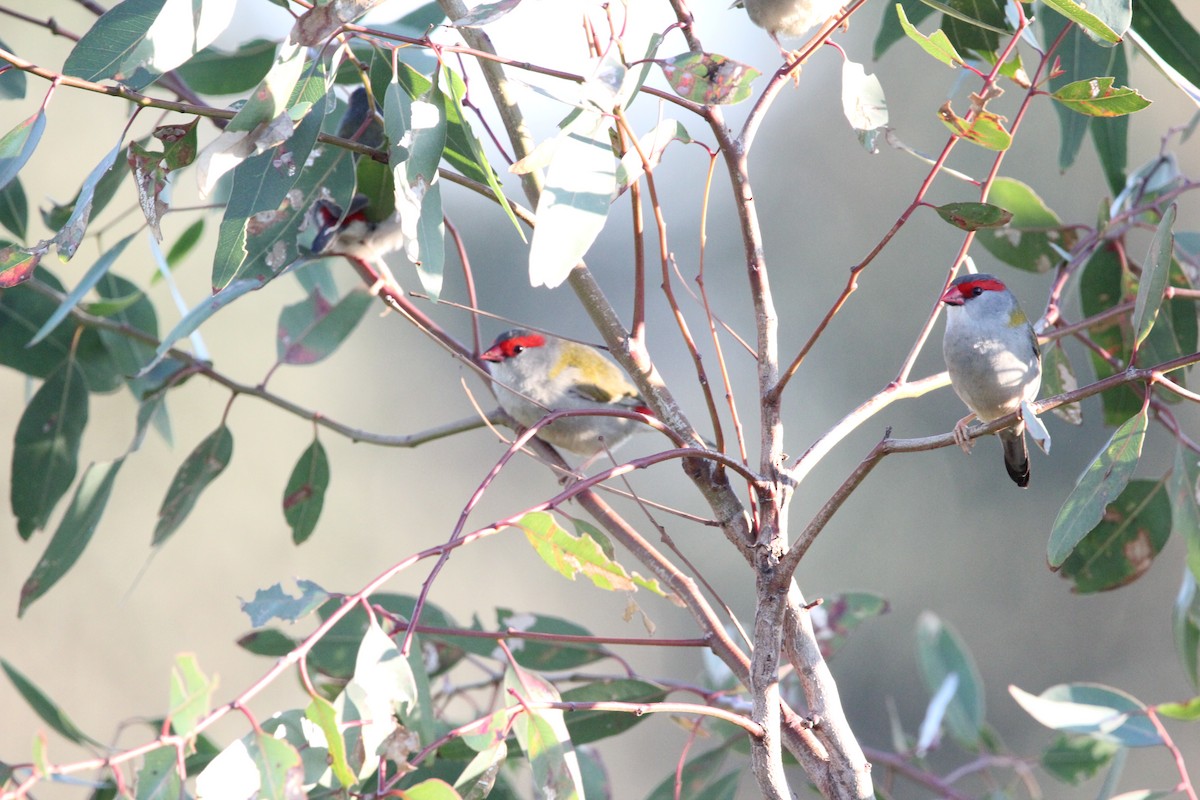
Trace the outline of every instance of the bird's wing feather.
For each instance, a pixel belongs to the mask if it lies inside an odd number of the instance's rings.
[[[605,404],[612,403],[615,399],[611,393],[607,391],[602,387],[591,383],[578,383],[571,388],[571,392],[588,401]]]

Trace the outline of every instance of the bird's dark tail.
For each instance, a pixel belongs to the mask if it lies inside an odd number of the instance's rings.
[[[1002,431],[999,434],[1003,447],[1005,466],[1009,476],[1019,487],[1024,488],[1029,484],[1031,473],[1027,447],[1024,434],[1024,427],[1022,423],[1015,428]]]

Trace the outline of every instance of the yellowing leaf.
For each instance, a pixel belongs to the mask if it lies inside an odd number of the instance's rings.
[[[579,573],[583,573],[598,587],[611,591],[636,591],[638,586],[664,597],[669,597],[656,580],[648,580],[635,573],[629,574],[622,565],[606,556],[598,543],[587,533],[575,537],[560,526],[550,514],[543,512],[534,512],[524,516],[518,523],[537,552],[546,563],[565,577],[574,580]]]

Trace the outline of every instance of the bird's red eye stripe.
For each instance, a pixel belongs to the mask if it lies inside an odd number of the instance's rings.
[[[957,285],[957,289],[962,296],[966,297],[979,294],[983,291],[1003,291],[1006,287],[1001,281],[994,279],[982,279],[980,280],[971,280],[965,281]]]
[[[545,340],[543,336],[539,334],[527,334],[508,339],[501,343],[500,347],[503,353],[506,358],[511,357],[529,348],[544,346]]]

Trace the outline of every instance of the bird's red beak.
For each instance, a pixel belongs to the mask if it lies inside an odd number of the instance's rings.
[[[963,305],[964,301],[962,294],[958,286],[951,286],[940,296],[940,301],[950,305],[954,305],[959,306]]]
[[[484,361],[497,363],[504,360],[503,354],[500,351],[499,347],[492,347],[480,355],[480,359]]]

